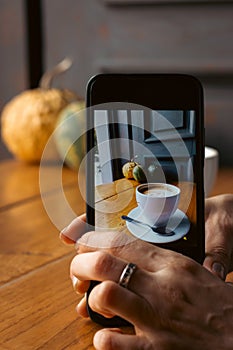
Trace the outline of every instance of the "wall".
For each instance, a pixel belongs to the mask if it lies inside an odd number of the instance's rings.
[[[6,0],[0,0],[0,65],[1,69],[0,82],[0,112],[7,101],[8,101],[17,94],[25,89],[27,85],[27,60],[26,53],[25,30],[24,11],[23,0],[12,1]],[[11,155],[0,141],[0,160],[8,157]]]
[[[205,1],[127,0],[55,0],[42,0],[44,37],[44,65],[47,70],[66,56],[73,57],[74,63],[70,71],[54,80],[54,86],[72,88],[81,95],[85,97],[85,87],[88,79],[94,74],[101,72],[177,72],[193,74],[200,78],[204,86],[205,96],[206,144],[219,148],[221,164],[233,166],[233,156],[231,151],[233,146],[232,129],[233,103],[233,1]],[[14,61],[6,67],[6,74],[0,86],[1,96],[6,99],[13,95],[22,88],[24,84],[22,78],[21,85],[15,86],[7,93],[3,94],[4,86],[13,80],[11,72]],[[22,70],[17,62],[16,70]],[[8,3],[1,0],[0,3]]]

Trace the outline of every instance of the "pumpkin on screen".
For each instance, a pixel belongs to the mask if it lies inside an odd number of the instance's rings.
[[[133,171],[134,167],[138,164],[132,160],[131,161],[124,164],[122,168],[122,170],[124,177],[128,179],[132,179],[134,178],[133,174]]]
[[[125,178],[129,179],[133,179],[137,181],[142,183],[147,181],[147,179],[144,171],[141,165],[136,162],[132,159],[131,161],[125,163],[122,168],[122,172]]]

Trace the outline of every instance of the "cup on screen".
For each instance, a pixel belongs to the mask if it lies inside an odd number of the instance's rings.
[[[180,189],[176,186],[164,183],[147,183],[139,185],[136,189],[136,200],[138,205],[141,210],[141,214],[145,217],[147,223],[153,226],[165,226],[171,216],[176,210],[178,206],[180,195]]]

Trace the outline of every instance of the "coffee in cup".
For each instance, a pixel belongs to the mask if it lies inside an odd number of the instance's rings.
[[[153,226],[165,226],[170,218],[176,210],[178,206],[180,195],[180,189],[176,186],[164,183],[148,183],[139,185],[136,189],[136,200],[138,205],[141,210],[141,213],[144,217],[147,223]]]

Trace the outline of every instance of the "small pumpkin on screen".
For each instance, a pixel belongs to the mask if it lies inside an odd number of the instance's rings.
[[[122,171],[125,178],[129,179],[133,179],[139,182],[146,182],[146,176],[142,167],[142,166],[133,160],[131,160],[131,161],[124,164],[122,168]]]
[[[144,171],[142,167],[138,164],[134,167],[133,172],[133,176],[135,180],[141,183],[143,183],[147,181],[147,179]]]
[[[134,178],[133,174],[133,170],[134,168],[137,164],[137,163],[131,160],[131,161],[124,164],[122,168],[122,170],[124,177],[128,179],[132,179]]]

